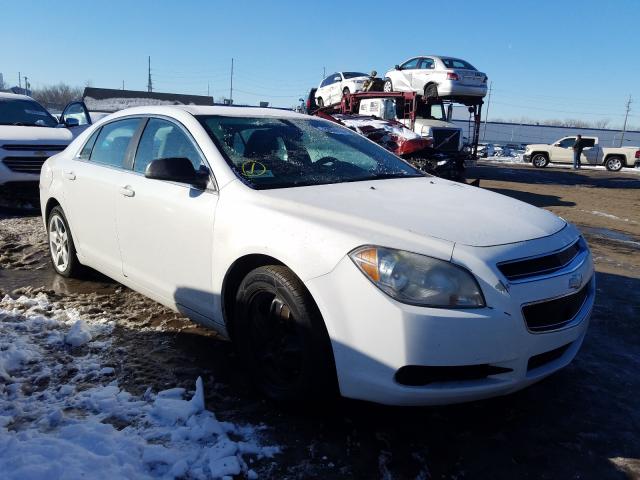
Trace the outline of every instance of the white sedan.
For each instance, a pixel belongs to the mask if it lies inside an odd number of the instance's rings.
[[[428,98],[451,98],[456,99],[483,98],[487,93],[487,75],[479,71],[473,66],[464,60],[448,57],[430,55],[414,57],[399,65],[385,74],[384,92],[397,91],[414,91]]]
[[[344,95],[350,93],[354,93],[362,90],[366,81],[370,78],[367,74],[359,72],[337,72],[326,77],[320,84],[315,93],[316,102],[319,107],[331,105],[339,103]]]
[[[61,276],[77,275],[87,265],[231,338],[258,387],[271,398],[291,401],[331,394],[337,386],[341,395],[388,404],[444,404],[506,394],[536,382],[570,363],[585,337],[594,298],[594,270],[590,251],[576,228],[552,213],[489,191],[425,175],[391,153],[349,129],[322,119],[274,109],[177,106],[132,108],[118,112],[89,127],[65,151],[45,161],[40,182],[42,209],[54,268]]]

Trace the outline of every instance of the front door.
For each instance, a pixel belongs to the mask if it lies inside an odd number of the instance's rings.
[[[65,184],[65,196],[70,226],[78,252],[83,261],[104,271],[120,275],[121,267],[116,231],[116,217],[115,206],[117,189],[124,175],[123,166],[130,142],[142,121],[138,118],[129,118],[108,123],[94,133],[86,143],[80,152],[64,169],[62,173]]]
[[[552,146],[551,157],[551,162],[566,163],[573,163],[573,158],[574,152],[572,148],[576,141],[576,137],[567,137],[562,139],[557,142]]]
[[[117,228],[122,260],[123,274],[142,289],[161,299],[167,304],[183,307],[214,320],[214,312],[219,300],[213,293],[212,274],[213,224],[218,195],[213,188],[199,190],[187,184],[145,178],[144,173],[146,167],[152,160],[162,158],[188,158],[196,169],[207,168],[203,156],[194,141],[182,126],[167,119],[149,118],[139,142],[132,171],[127,172],[121,182],[117,203]]]

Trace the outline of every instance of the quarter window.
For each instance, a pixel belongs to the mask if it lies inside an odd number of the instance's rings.
[[[164,120],[153,118],[148,121],[139,143],[135,158],[134,166],[134,170],[140,173],[144,173],[148,164],[152,161],[157,159],[178,158],[186,158],[190,160],[197,171],[203,164],[201,156],[191,140],[187,136],[177,124]]]
[[[90,160],[97,163],[122,168],[124,163],[124,159],[131,139],[135,133],[140,123],[140,119],[126,119],[110,123],[102,127],[96,141],[91,154]]]
[[[96,140],[100,132],[100,129],[97,129],[90,137],[83,147],[77,158],[84,160],[89,160],[91,155],[92,150],[96,142]]]

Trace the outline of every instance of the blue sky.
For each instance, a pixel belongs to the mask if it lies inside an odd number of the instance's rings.
[[[37,2],[0,0],[0,69],[7,83],[16,84],[18,71],[28,76],[33,86],[62,82],[82,86],[89,82],[95,87],[120,88],[147,90],[147,56],[151,54],[154,90],[184,93],[207,94],[207,83],[215,98],[229,95],[230,58],[235,57],[234,102],[254,104],[263,99],[279,106],[291,106],[321,80],[323,66],[328,74],[338,70],[385,71],[413,55],[425,53],[444,54],[464,58],[489,75],[494,91],[488,118],[578,118],[586,120],[609,119],[612,127],[622,123],[625,103],[629,93],[635,98],[629,123],[640,126],[640,64],[639,1],[509,1],[349,2],[328,0],[320,2],[278,1],[77,1]]]

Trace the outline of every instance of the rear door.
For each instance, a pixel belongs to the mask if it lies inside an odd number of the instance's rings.
[[[600,150],[599,146],[596,142],[596,138],[592,137],[583,137],[584,147],[581,157],[581,162],[587,163],[593,165],[598,164]]]
[[[124,161],[133,138],[141,124],[141,118],[125,118],[105,124],[90,137],[76,157],[72,159],[62,172],[67,212],[78,251],[83,261],[105,273],[111,273],[115,276],[121,275],[121,264],[116,232],[116,213],[115,209],[117,190],[125,174],[123,170]]]
[[[145,178],[144,173],[147,165],[153,160],[160,158],[188,158],[196,169],[209,168],[199,148],[189,133],[181,124],[171,119],[154,117],[148,119],[132,159],[132,169],[126,172],[121,179],[117,196],[117,227],[120,249],[122,253],[122,273],[143,291],[166,304],[188,308],[186,313],[195,312],[212,320],[218,300],[212,289],[212,252],[213,225],[218,196],[212,181],[206,190],[200,190],[187,184]]]

